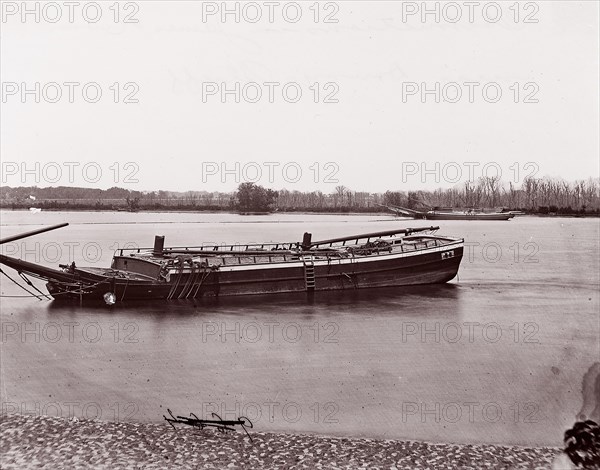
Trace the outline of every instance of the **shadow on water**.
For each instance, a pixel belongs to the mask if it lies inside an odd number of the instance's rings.
[[[199,316],[225,313],[243,316],[249,316],[256,312],[278,314],[304,314],[334,312],[343,312],[362,314],[371,311],[376,312],[379,317],[383,312],[392,315],[401,314],[404,307],[413,307],[419,304],[428,305],[433,302],[455,304],[460,300],[461,288],[454,284],[439,284],[436,285],[411,286],[388,288],[363,289],[309,293],[304,292],[262,295],[218,297],[205,297],[193,300],[131,301],[120,303],[114,306],[108,306],[102,302],[84,302],[81,306],[78,302],[52,301],[48,306],[48,311],[74,314],[82,310],[107,315],[117,315],[121,313],[129,315],[172,316]]]

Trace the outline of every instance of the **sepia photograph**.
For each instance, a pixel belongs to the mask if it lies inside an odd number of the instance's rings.
[[[600,3],[594,0],[411,1],[395,0],[206,1],[192,0],[0,1],[0,469],[177,469],[600,470]]]

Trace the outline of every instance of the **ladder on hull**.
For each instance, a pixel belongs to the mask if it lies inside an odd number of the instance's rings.
[[[314,291],[316,286],[315,273],[314,263],[312,259],[307,259],[309,260],[303,259],[304,266],[305,284],[306,291]]]

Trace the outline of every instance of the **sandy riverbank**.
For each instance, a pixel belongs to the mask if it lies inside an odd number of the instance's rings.
[[[214,431],[180,427],[175,431],[168,424],[116,423],[93,420],[74,421],[61,418],[7,415],[0,417],[0,467],[4,469],[41,468],[68,468],[73,469],[104,468],[108,469],[133,468],[138,469],[271,468],[330,468],[465,469],[534,469],[551,468],[551,463],[560,450],[556,448],[529,448],[489,445],[432,444],[419,442],[330,437],[251,432],[252,442],[241,430],[232,434],[221,434]]]

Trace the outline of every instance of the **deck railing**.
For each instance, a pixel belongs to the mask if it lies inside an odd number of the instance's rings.
[[[163,254],[172,256],[185,255],[209,258],[224,266],[255,264],[262,264],[296,262],[306,257],[310,257],[315,260],[337,260],[347,258],[361,258],[367,256],[378,256],[393,253],[403,253],[412,252],[444,246],[452,241],[424,237],[420,239],[408,240],[391,239],[386,241],[390,242],[397,241],[387,246],[365,246],[354,248],[358,245],[340,244],[336,247],[332,246],[330,250],[321,249],[305,251],[296,243],[275,243],[224,245],[207,245],[199,247],[176,247],[164,249]],[[153,248],[121,248],[115,251],[115,255],[139,254],[146,253],[151,257]]]

